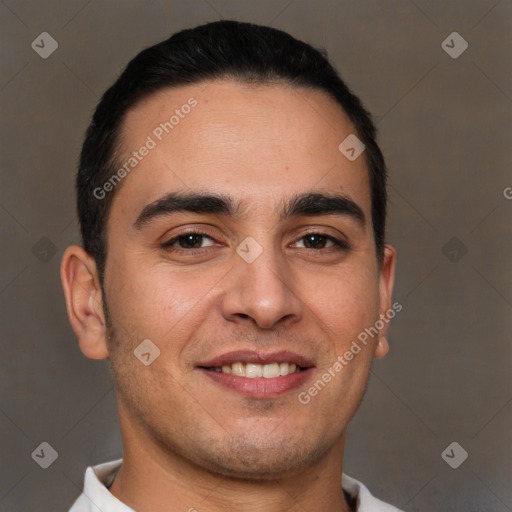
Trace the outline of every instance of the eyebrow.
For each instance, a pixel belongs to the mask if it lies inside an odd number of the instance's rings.
[[[246,210],[246,204],[242,202],[237,203],[230,197],[222,194],[204,193],[175,192],[168,194],[145,206],[140,213],[133,225],[137,229],[141,229],[157,218],[179,212],[186,212],[198,214],[209,214],[233,217],[240,215]],[[363,227],[366,222],[366,217],[360,206],[347,196],[338,194],[310,193],[298,194],[282,203],[279,214],[280,220],[301,216],[313,216],[334,215],[347,216],[355,220]]]
[[[216,194],[190,193],[180,193],[176,192],[167,194],[161,198],[145,206],[134,223],[134,228],[141,229],[156,218],[178,212],[187,212],[199,214],[209,214],[222,215],[230,217],[235,215],[240,209],[241,205],[235,208],[235,203],[230,197]]]
[[[294,197],[284,205],[280,216],[282,220],[292,217],[303,216],[328,215],[338,215],[351,217],[355,220],[363,227],[366,223],[366,218],[362,209],[357,203],[347,196],[338,194],[308,193],[303,193]]]

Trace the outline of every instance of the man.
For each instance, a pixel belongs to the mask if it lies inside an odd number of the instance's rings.
[[[83,353],[91,359],[109,358],[114,373],[124,451],[123,459],[87,469],[83,493],[70,510],[103,512],[220,511],[397,511],[372,496],[363,484],[341,473],[346,427],[362,399],[373,359],[387,354],[386,330],[398,303],[391,304],[395,259],[394,248],[384,244],[386,170],[369,116],[321,53],[280,30],[223,20],[181,32],[137,55],[101,100],[85,138],[77,179],[78,207],[83,246],[70,246],[64,254],[61,273],[70,320]]]

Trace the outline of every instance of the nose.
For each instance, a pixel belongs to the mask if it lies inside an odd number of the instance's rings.
[[[262,329],[273,329],[279,326],[296,322],[301,318],[303,309],[302,303],[296,290],[293,289],[293,280],[290,268],[276,251],[266,248],[256,260],[250,263],[243,260],[238,254],[234,255],[235,265],[230,272],[227,286],[224,290],[221,307],[223,316],[226,320],[240,324],[251,323]]]

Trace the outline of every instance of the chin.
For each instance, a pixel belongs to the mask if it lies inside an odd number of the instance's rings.
[[[259,480],[266,481],[289,477],[306,469],[322,458],[329,449],[323,442],[317,443],[313,442],[305,443],[304,439],[293,439],[261,440],[240,438],[236,439],[231,438],[224,446],[209,441],[206,446],[200,448],[196,445],[194,452],[194,457],[196,463],[210,472],[234,479],[245,480]]]

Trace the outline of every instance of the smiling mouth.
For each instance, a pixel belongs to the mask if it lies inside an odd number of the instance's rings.
[[[250,378],[262,378],[269,379],[281,377],[296,373],[304,370],[305,369],[293,363],[283,362],[280,363],[274,362],[266,364],[248,363],[239,361],[228,365],[213,367],[201,367],[207,370],[234,376]]]
[[[235,350],[218,356],[200,363],[196,366],[197,370],[217,385],[235,392],[240,395],[245,397],[266,399],[281,396],[305,384],[314,377],[315,363],[306,356],[287,350],[275,350],[271,353],[258,352],[254,350]]]

